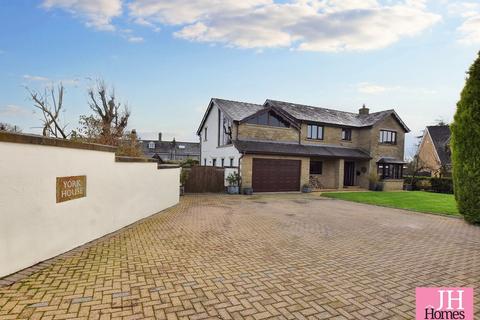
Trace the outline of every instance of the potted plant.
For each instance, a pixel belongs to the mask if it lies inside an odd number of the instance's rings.
[[[312,192],[312,188],[307,184],[304,184],[302,187],[302,192],[304,193],[308,193]]]
[[[238,194],[239,192],[240,176],[237,172],[233,172],[228,175],[226,179],[228,183],[227,192],[230,194]]]
[[[180,196],[183,196],[185,192],[185,184],[188,178],[189,172],[185,169],[181,169],[180,180]]]
[[[382,187],[381,183],[379,183],[379,180],[378,175],[372,172],[369,177],[368,179],[369,181],[369,190],[374,191],[381,191]]]

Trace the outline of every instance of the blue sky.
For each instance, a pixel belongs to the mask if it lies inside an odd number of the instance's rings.
[[[64,120],[76,128],[79,115],[89,113],[86,90],[94,84],[93,79],[102,78],[115,89],[119,100],[127,103],[132,112],[130,128],[136,128],[144,138],[155,136],[161,130],[166,138],[196,140],[195,131],[211,96],[260,103],[268,98],[341,109],[355,112],[364,103],[375,111],[394,107],[412,130],[407,149],[411,149],[412,137],[437,119],[451,120],[465,79],[465,73],[480,48],[480,1],[416,0],[300,0],[283,1],[263,0],[80,0],[0,1],[0,121],[18,125],[26,132],[38,132],[39,114],[34,114],[25,87],[39,90],[62,81],[66,87]]]

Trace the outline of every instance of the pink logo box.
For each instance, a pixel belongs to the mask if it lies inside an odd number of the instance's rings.
[[[473,299],[473,288],[430,288],[420,287],[416,289],[416,320],[429,320],[433,319],[437,320],[446,319],[474,320]]]

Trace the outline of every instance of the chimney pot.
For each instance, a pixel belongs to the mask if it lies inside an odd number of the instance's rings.
[[[362,107],[362,108],[359,109],[359,114],[362,115],[368,115],[369,113],[369,108],[366,107],[364,103]]]

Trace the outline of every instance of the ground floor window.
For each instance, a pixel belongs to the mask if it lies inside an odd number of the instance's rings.
[[[312,160],[310,162],[310,174],[322,174],[323,170],[323,163],[322,161]]]
[[[380,163],[379,163],[377,165],[377,172],[380,179],[402,179],[403,177],[403,164]]]

